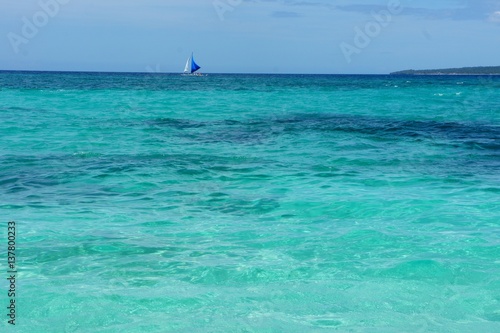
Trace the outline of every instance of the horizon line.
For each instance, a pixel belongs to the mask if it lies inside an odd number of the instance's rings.
[[[300,75],[333,76],[498,76],[499,74],[492,73],[492,74],[481,73],[465,74],[457,73],[447,74],[443,73],[435,74],[397,74],[400,72],[408,71],[410,70],[401,71],[386,73],[276,73],[254,72],[204,72],[203,75],[284,75]],[[154,72],[132,71],[109,71],[87,70],[36,70],[4,69],[0,69],[0,73],[4,72],[39,73],[78,73],[101,74],[136,74],[159,75],[182,75],[184,72]],[[498,67],[496,66],[475,66],[478,67]],[[473,67],[464,67],[467,68],[475,68]],[[456,69],[455,67],[450,69]]]
[[[149,74],[153,75],[176,74],[185,74],[182,72],[158,72],[136,71],[110,71],[88,70],[34,70],[12,69],[0,69],[0,72],[17,72],[50,73],[91,73],[122,74]],[[288,73],[256,72],[203,72],[203,74],[218,75],[390,75],[390,73],[356,73],[358,74],[350,73],[294,73],[292,72]]]

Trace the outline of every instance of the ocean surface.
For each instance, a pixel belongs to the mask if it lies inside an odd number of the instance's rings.
[[[444,76],[212,75],[188,78],[177,74],[137,74],[0,72],[0,189],[1,235],[0,330],[4,332],[198,332],[261,333],[356,332],[500,332],[500,77]],[[7,221],[17,221],[17,313],[15,330],[7,322]]]

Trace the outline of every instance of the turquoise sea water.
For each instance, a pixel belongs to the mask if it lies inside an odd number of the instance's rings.
[[[46,73],[0,72],[0,209],[2,218],[1,275],[6,277],[7,220],[17,221],[17,332],[491,332],[500,332],[500,77],[451,76],[399,77],[383,76],[213,75],[202,77],[148,74]],[[7,281],[0,282],[1,330],[12,329],[7,323]]]

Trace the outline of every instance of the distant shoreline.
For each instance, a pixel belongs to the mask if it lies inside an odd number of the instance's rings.
[[[390,75],[500,75],[500,66],[489,66],[487,67],[475,67],[453,68],[444,69],[424,70],[406,70],[394,72],[390,73]]]

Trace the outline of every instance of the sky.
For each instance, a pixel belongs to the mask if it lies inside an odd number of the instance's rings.
[[[325,74],[382,74],[405,69],[430,69],[473,66],[500,66],[500,0],[210,0],[0,0],[0,70],[108,71],[113,72],[181,72],[192,51],[203,73],[302,73]]]

